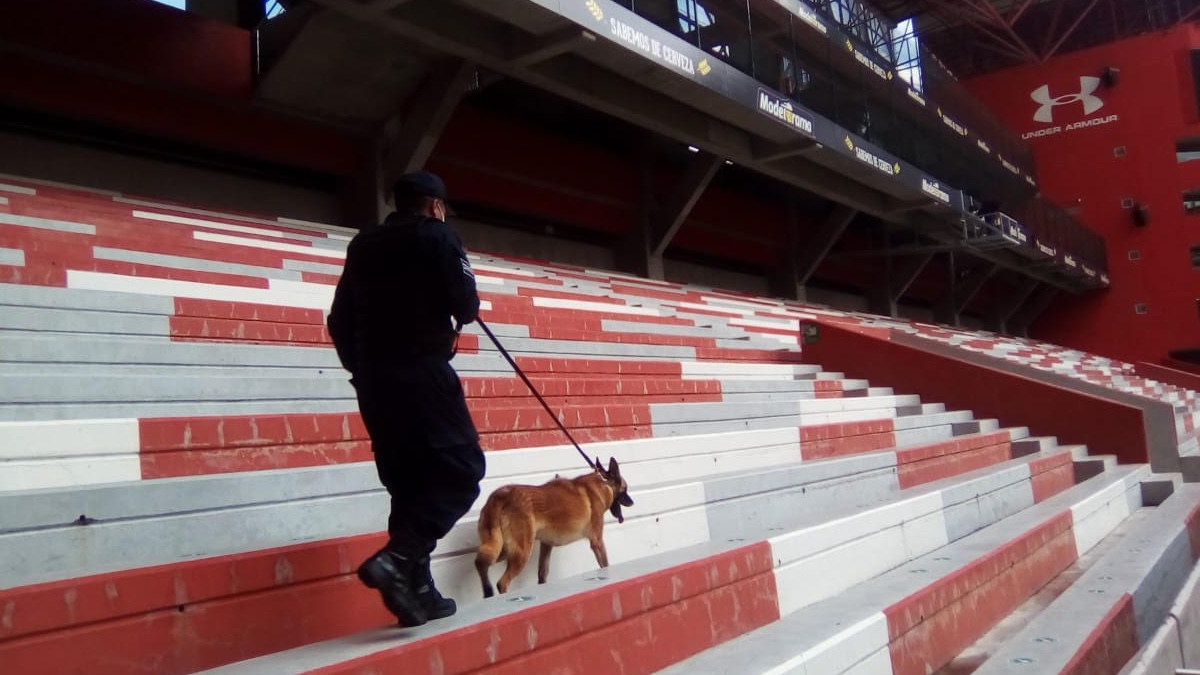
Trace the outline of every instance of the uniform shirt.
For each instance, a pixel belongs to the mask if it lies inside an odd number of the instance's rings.
[[[447,223],[429,217],[391,213],[382,225],[363,229],[349,244],[342,276],[337,285],[327,326],[343,367],[353,375],[364,369],[387,368],[434,356],[450,358],[456,334],[452,320],[464,325],[477,319],[480,303],[472,270],[457,234]]]

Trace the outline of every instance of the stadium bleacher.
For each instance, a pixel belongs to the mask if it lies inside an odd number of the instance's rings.
[[[1029,339],[1000,335],[988,332],[967,330],[880,318],[870,320],[867,324],[892,327],[923,338],[1002,360],[1073,378],[1115,390],[1170,404],[1174,410],[1178,453],[1182,456],[1193,456],[1200,452],[1197,435],[1197,424],[1200,419],[1200,408],[1195,391],[1139,374],[1137,365]]]
[[[0,661],[15,673],[385,673],[551,672],[928,673],[943,668],[1020,608],[1030,621],[1001,640],[979,672],[1150,672],[1175,654],[1200,656],[1196,562],[1200,554],[1200,490],[1178,478],[1075,445],[835,372],[804,359],[801,322],[893,327],[938,342],[1162,401],[1176,410],[1179,454],[1195,453],[1195,392],[1137,377],[1126,365],[1049,345],[555,263],[473,253],[485,319],[591,455],[618,457],[637,505],[605,531],[612,567],[600,572],[585,546],[563,548],[544,587],[523,573],[510,593],[484,602],[472,567],[477,509],[493,488],[584,471],[555,426],[477,327],[468,327],[455,361],[489,457],[481,499],[434,552],[437,585],[461,603],[459,615],[416,629],[400,630],[352,571],[381,542],[387,507],[351,390],[324,333],[323,321],[351,232],[317,224],[219,212],[7,176],[0,185]],[[1064,575],[1074,580],[1055,598],[1038,593]]]

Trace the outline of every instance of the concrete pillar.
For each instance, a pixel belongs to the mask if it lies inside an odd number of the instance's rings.
[[[382,149],[379,139],[375,139],[363,150],[362,157],[355,173],[347,179],[343,185],[342,194],[345,215],[343,224],[350,227],[361,228],[366,225],[380,222],[392,209],[390,189],[383,177]]]
[[[435,63],[401,109],[384,124],[383,179],[388,185],[402,174],[419,170],[424,166],[462,97],[473,78],[476,70],[475,65],[461,59],[451,58]]]
[[[629,236],[618,246],[617,257],[627,271],[650,278],[662,280],[664,276],[663,254],[724,161],[718,157],[702,151],[693,156],[684,174],[680,177],[668,199],[660,206],[654,201],[649,158],[642,158],[644,197],[643,209],[638,222]]]
[[[1006,297],[999,299],[987,323],[988,329],[998,333],[1010,333],[1010,321],[1033,295],[1040,284],[1038,280],[1031,278],[1026,278],[1021,280],[1017,287]]]
[[[898,302],[932,259],[935,253],[931,252],[917,253],[904,256],[898,262],[894,263],[877,286],[868,293],[868,307],[872,313],[893,317],[898,317]]]
[[[1031,324],[1044,312],[1059,293],[1059,289],[1048,285],[1042,284],[1010,318],[1006,326],[1013,335],[1028,337]]]
[[[768,279],[772,294],[783,298],[802,302],[807,299],[804,287],[799,281],[799,272],[798,259],[800,248],[799,222],[796,204],[793,199],[788,199],[785,206],[786,210],[785,222],[786,234],[786,240],[782,262],[776,269],[772,271]]]
[[[235,25],[247,29],[252,29],[258,26],[265,17],[265,0],[187,0],[185,4],[186,10],[215,20]]]
[[[772,276],[773,291],[783,297],[803,301],[807,295],[805,288],[808,282],[826,256],[857,214],[855,209],[836,203],[814,233],[804,240],[799,233],[799,215],[795,210],[794,204],[789,204],[790,231],[788,244],[789,252],[786,260]]]
[[[937,303],[934,308],[935,320],[941,323],[957,327],[961,325],[961,314],[999,267],[995,263],[984,262],[971,268],[965,276],[958,278],[957,271],[951,264],[951,273],[954,277],[942,300]]]

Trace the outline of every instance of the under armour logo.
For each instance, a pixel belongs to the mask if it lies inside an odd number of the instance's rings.
[[[1053,107],[1079,102],[1083,104],[1085,114],[1090,114],[1104,106],[1103,100],[1093,94],[1101,84],[1101,78],[1089,76],[1080,76],[1080,92],[1051,98],[1048,85],[1043,85],[1031,92],[1030,97],[1036,102],[1041,104],[1033,116],[1034,121],[1049,123],[1053,122]]]

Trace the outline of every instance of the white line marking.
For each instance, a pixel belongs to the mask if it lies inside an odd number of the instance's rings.
[[[339,259],[345,259],[345,251],[320,248],[280,242],[275,242],[202,231],[195,231],[192,236],[198,240],[271,250]]]

